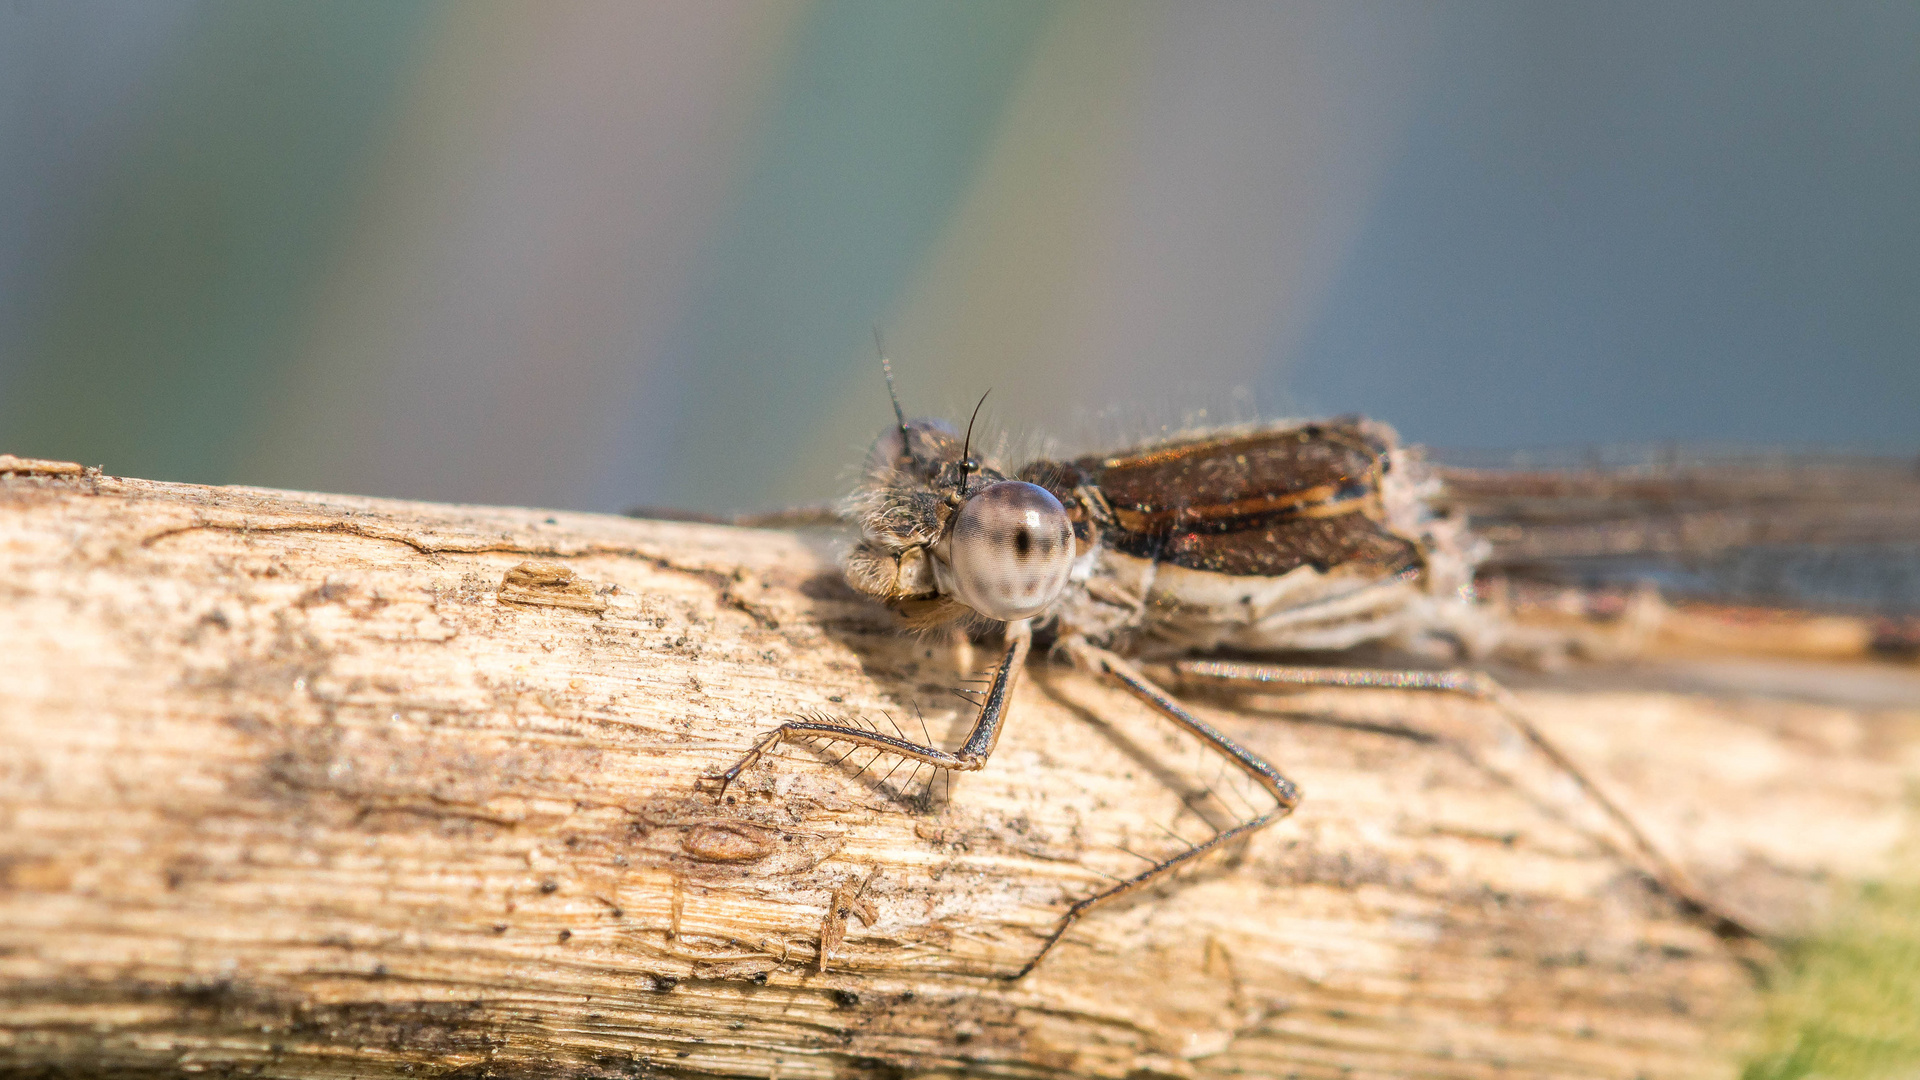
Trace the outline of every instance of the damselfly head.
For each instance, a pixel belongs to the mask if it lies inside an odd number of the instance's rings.
[[[974,613],[989,620],[1010,621],[1040,615],[1064,590],[1075,555],[1074,537],[1067,513],[1055,495],[1034,484],[1009,479],[990,464],[969,458],[967,440],[943,420],[910,420],[884,430],[868,452],[865,482],[848,504],[861,521],[863,540],[847,558],[848,579],[855,587],[892,605],[916,625],[930,625]]]
[[[847,556],[847,581],[859,590],[887,602],[917,626],[931,626],[972,612],[991,620],[1014,621],[1042,614],[1065,589],[1076,552],[1072,526],[1060,501],[1043,487],[1010,479],[973,456],[971,435],[986,395],[976,405],[964,434],[938,418],[908,420],[893,387],[892,371],[875,332],[896,421],[879,435],[866,456],[864,483],[847,504],[861,522],[862,540]]]

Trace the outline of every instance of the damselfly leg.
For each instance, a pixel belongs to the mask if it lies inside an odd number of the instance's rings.
[[[1513,694],[1484,672],[1472,670],[1410,670],[1288,666],[1217,660],[1180,660],[1172,666],[1183,683],[1214,682],[1243,688],[1264,687],[1305,689],[1325,687],[1433,691],[1458,694],[1483,703],[1559,773],[1571,779],[1581,795],[1615,827],[1618,837],[1602,834],[1597,838],[1684,906],[1705,918],[1716,932],[1727,936],[1756,937],[1752,930],[1714,905],[1683,869],[1667,856],[1650,838],[1630,814],[1589,777],[1585,771],[1546,736],[1515,702]],[[1455,740],[1456,749],[1475,760],[1473,749]]]
[[[1008,979],[1016,980],[1031,972],[1081,917],[1095,908],[1140,889],[1215,850],[1286,817],[1300,800],[1296,787],[1270,764],[1188,711],[1129,662],[1078,637],[1061,643],[1078,668],[1108,677],[1231,763],[1272,796],[1273,806],[1219,830],[1203,842],[1187,842],[1181,851],[1070,906],[1032,957]],[[741,775],[783,742],[844,743],[946,770],[977,771],[986,764],[998,740],[1014,685],[1031,647],[1031,632],[1024,621],[1008,625],[1008,641],[1000,664],[985,691],[974,723],[963,746],[954,752],[852,723],[811,719],[786,722],[762,737],[740,760],[723,772],[707,778],[720,798]]]
[[[739,776],[782,742],[806,741],[818,744],[846,743],[932,766],[939,770],[976,771],[985,766],[998,740],[1013,687],[1031,646],[1031,633],[1025,620],[1008,624],[1006,650],[980,704],[980,710],[964,744],[956,752],[913,741],[901,735],[887,735],[876,730],[843,722],[811,719],[786,722],[765,735],[728,770],[704,780],[717,786],[717,797],[721,797]]]
[[[1081,670],[1111,678],[1127,691],[1237,767],[1270,795],[1275,804],[1199,842],[1191,843],[1173,856],[1155,861],[1148,868],[1070,906],[1032,958],[1008,979],[1016,980],[1031,972],[1080,918],[1095,908],[1139,890],[1214,851],[1286,817],[1301,800],[1297,787],[1269,763],[1190,712],[1125,659],[1076,637],[1062,640],[1061,646]]]

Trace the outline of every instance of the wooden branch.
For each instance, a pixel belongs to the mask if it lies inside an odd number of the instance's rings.
[[[58,464],[0,457],[0,1072],[176,1074],[207,1069],[271,1076],[622,1076],[653,1072],[802,1077],[919,1072],[1330,1076],[1727,1074],[1723,1032],[1752,1005],[1747,958],[1678,910],[1547,797],[1563,777],[1516,784],[1439,735],[1495,729],[1482,705],[1380,690],[1235,697],[1188,693],[1198,712],[1280,764],[1308,794],[1300,813],[1193,877],[1085,919],[1028,979],[1007,983],[1065,907],[1171,831],[1194,829],[1180,785],[1228,784],[1128,696],[1041,661],[1019,687],[1008,731],[988,768],[919,797],[929,777],[785,748],[719,800],[696,786],[783,717],[812,709],[957,738],[970,710],[947,691],[969,675],[965,649],[907,636],[842,585],[827,537],[598,516],[141,482]],[[1902,782],[1920,770],[1920,724],[1909,670],[1885,667],[1830,683],[1895,688],[1851,705],[1700,691],[1719,669],[1664,669],[1691,692],[1604,680],[1522,690],[1519,701],[1701,884],[1751,920],[1788,928],[1817,909],[1825,877],[1869,872],[1899,836]]]

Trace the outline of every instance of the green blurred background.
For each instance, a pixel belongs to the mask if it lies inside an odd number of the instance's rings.
[[[604,510],[639,504],[742,510],[829,498],[888,414],[870,335],[880,325],[913,412],[960,414],[990,386],[989,425],[1023,447],[1044,432],[1082,442],[1133,437],[1190,415],[1370,412],[1421,441],[1458,448],[1664,441],[1920,449],[1920,3],[1128,3],[1124,2],[464,3],[14,0],[0,9],[0,449],[157,478]]]

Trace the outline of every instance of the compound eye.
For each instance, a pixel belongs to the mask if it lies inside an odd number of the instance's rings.
[[[934,419],[916,419],[907,423],[905,435],[899,426],[891,426],[882,432],[870,449],[865,462],[865,471],[870,474],[908,468],[916,461],[938,460],[958,439],[958,434],[946,421]]]
[[[1065,587],[1074,557],[1073,531],[1064,508],[1052,494],[1037,485],[1020,481],[1003,481],[986,487],[968,497],[958,513],[951,539],[952,592],[956,599],[991,619],[1012,621],[1040,614]]]

